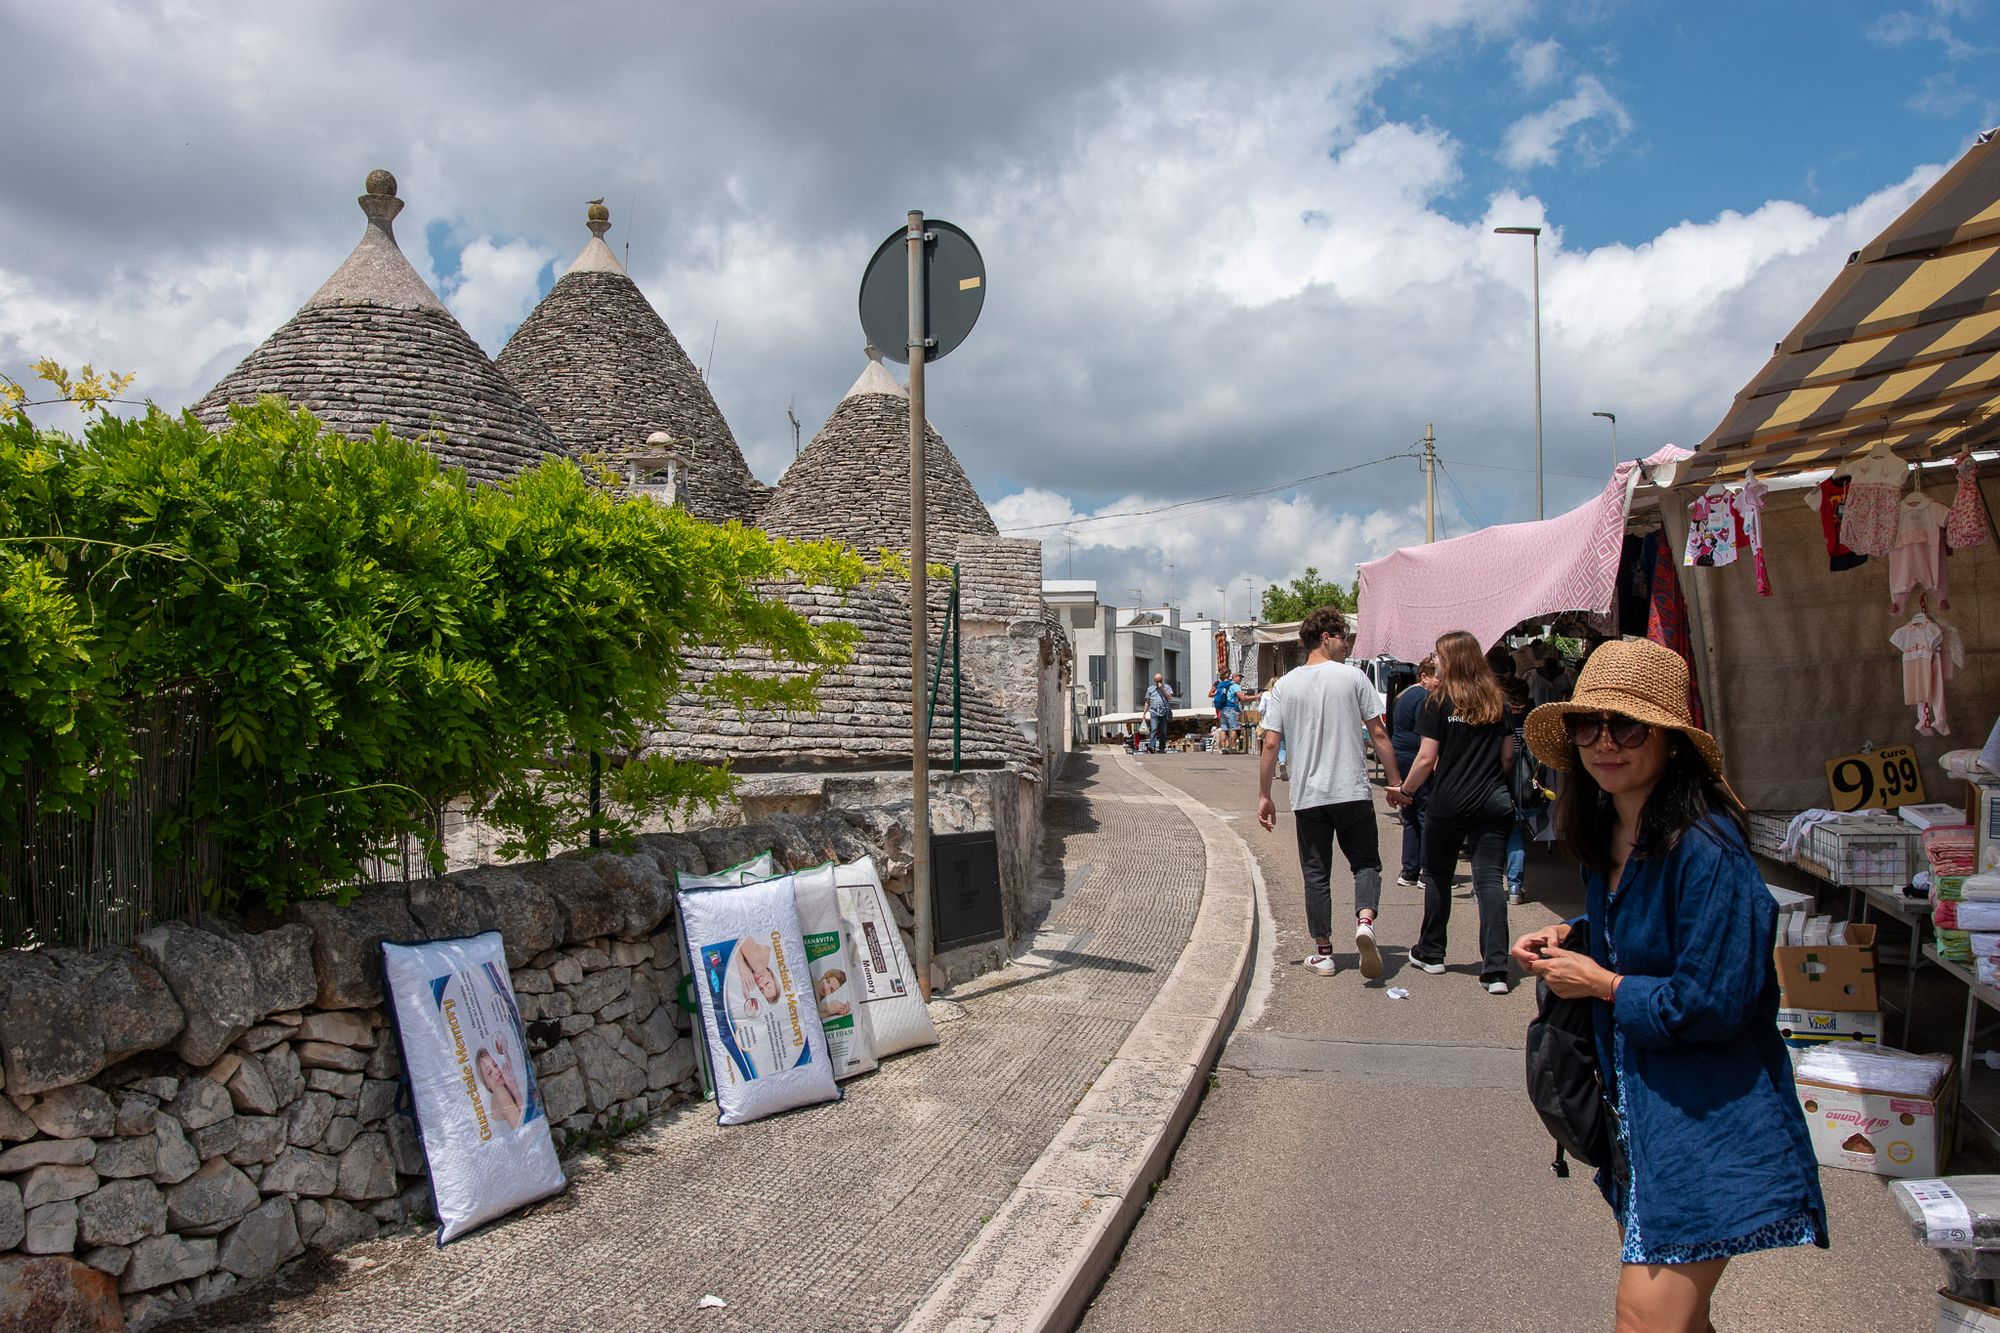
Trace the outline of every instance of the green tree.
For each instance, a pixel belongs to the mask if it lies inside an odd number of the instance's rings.
[[[1356,610],[1358,594],[1358,575],[1352,585],[1345,586],[1321,578],[1316,567],[1308,565],[1302,574],[1284,585],[1273,585],[1264,589],[1262,596],[1262,618],[1267,622],[1286,622],[1300,620],[1317,608],[1331,604],[1346,612]]]
[[[847,657],[855,632],[845,623],[814,625],[759,590],[777,579],[848,589],[874,572],[858,554],[836,543],[783,541],[737,525],[715,526],[646,500],[620,500],[564,460],[551,460],[498,486],[475,488],[416,445],[387,435],[358,441],[327,432],[312,415],[267,398],[217,432],[156,410],[131,420],[99,415],[81,439],[37,430],[21,416],[0,426],[0,837],[33,790],[38,812],[81,811],[129,777],[135,758],[133,728],[161,705],[200,712],[213,737],[188,806],[169,820],[168,837],[197,835],[224,858],[217,906],[247,895],[271,904],[353,882],[357,862],[413,836],[441,863],[431,832],[444,804],[469,798],[529,856],[583,841],[589,830],[589,755],[607,755],[606,795],[633,818],[687,809],[728,793],[728,771],[644,751],[644,740],[688,687],[682,664],[695,646],[760,647],[802,669],[780,682],[724,673],[700,687],[708,705],[810,708],[819,668]],[[593,821],[615,838],[629,829],[622,815]]]

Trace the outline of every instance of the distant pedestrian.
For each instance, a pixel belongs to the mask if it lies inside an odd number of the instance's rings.
[[[1424,828],[1426,908],[1422,928],[1410,960],[1425,973],[1443,973],[1452,890],[1459,855],[1469,844],[1473,884],[1480,920],[1481,981],[1490,994],[1506,994],[1509,988],[1509,948],[1503,868],[1508,838],[1513,824],[1513,804],[1508,786],[1513,742],[1506,726],[1501,686],[1473,634],[1453,630],[1438,639],[1435,648],[1439,685],[1420,711],[1421,746],[1415,762],[1394,795],[1413,796],[1435,772],[1438,786],[1429,799]]]
[[[1149,735],[1148,747],[1151,753],[1163,753],[1171,719],[1173,692],[1161,673],[1156,673],[1145,697],[1145,708]]]
[[[1216,711],[1218,734],[1218,749],[1224,753],[1236,748],[1240,726],[1241,702],[1238,688],[1231,676],[1225,673],[1214,684],[1211,695]]]
[[[1509,790],[1514,812],[1505,858],[1505,883],[1509,906],[1519,905],[1523,898],[1530,811],[1523,808],[1520,793],[1515,791],[1512,778],[1525,744],[1522,728],[1531,706],[1529,686],[1518,677],[1510,675],[1501,680],[1506,725],[1514,747],[1509,770]]]
[[[1427,655],[1418,665],[1417,681],[1397,695],[1391,718],[1391,736],[1400,771],[1407,774],[1420,748],[1419,715],[1423,705],[1437,685],[1435,656]],[[1399,812],[1403,828],[1400,871],[1397,883],[1403,887],[1418,887],[1421,883],[1423,822],[1429,795],[1428,789],[1420,788]]]
[[[1298,637],[1308,653],[1306,662],[1264,692],[1258,818],[1265,830],[1275,828],[1276,811],[1271,794],[1282,745],[1289,756],[1291,801],[1314,951],[1305,966],[1325,976],[1338,971],[1332,952],[1331,854],[1336,839],[1351,871],[1355,916],[1354,938],[1363,977],[1373,980],[1383,971],[1374,929],[1380,901],[1381,869],[1375,808],[1371,796],[1362,739],[1370,740],[1392,784],[1398,781],[1400,770],[1375,689],[1361,670],[1346,664],[1348,626],[1340,610],[1327,605],[1303,620]],[[1390,797],[1392,808],[1403,804],[1399,791]]]
[[[1604,1096],[1616,1110],[1614,1159],[1596,1177],[1623,1233],[1615,1315],[1618,1329],[1710,1329],[1710,1300],[1730,1257],[1759,1250],[1829,1242],[1820,1175],[1775,1020],[1780,994],[1773,959],[1777,909],[1748,847],[1743,809],[1725,783],[1718,744],[1691,719],[1686,663],[1671,650],[1644,640],[1609,643],[1586,660],[1572,701],[1537,707],[1525,729],[1536,757],[1565,775],[1558,801],[1561,845],[1585,870],[1587,947],[1567,921],[1542,927],[1514,943],[1513,957],[1563,998],[1591,998]]]

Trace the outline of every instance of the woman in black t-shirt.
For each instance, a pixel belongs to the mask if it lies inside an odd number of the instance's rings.
[[[1480,913],[1481,979],[1490,994],[1508,993],[1509,941],[1503,870],[1514,811],[1507,785],[1513,747],[1499,682],[1471,633],[1456,630],[1441,637],[1435,646],[1439,683],[1419,715],[1420,750],[1397,791],[1412,795],[1434,776],[1424,828],[1426,907],[1419,938],[1409,957],[1425,973],[1443,973],[1453,880],[1460,853],[1470,846],[1473,886]]]

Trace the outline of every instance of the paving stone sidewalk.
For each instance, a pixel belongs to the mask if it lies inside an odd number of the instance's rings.
[[[933,1004],[941,1045],[888,1060],[879,1071],[846,1084],[845,1100],[751,1125],[720,1129],[708,1104],[687,1108],[567,1165],[574,1183],[562,1197],[440,1250],[426,1234],[404,1234],[302,1262],[291,1274],[169,1323],[171,1330],[485,1330],[894,1329],[1011,1195],[1158,991],[1185,946],[1203,893],[1203,837],[1176,807],[1114,764],[1077,755],[1050,796],[1041,888],[1047,913],[1017,961]],[[702,1309],[708,1294],[728,1305]]]

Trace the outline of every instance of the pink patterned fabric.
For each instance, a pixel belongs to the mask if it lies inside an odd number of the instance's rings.
[[[1960,459],[1956,466],[1957,486],[1946,527],[1947,543],[1953,549],[1961,549],[1982,544],[1987,540],[1988,526],[1978,486],[1978,464],[1968,456]]]
[[[1853,551],[1868,555],[1887,555],[1896,544],[1898,520],[1897,509],[1908,467],[1899,458],[1864,458],[1850,468],[1851,483],[1841,521],[1840,541]]]
[[[1531,617],[1576,610],[1606,616],[1613,607],[1630,480],[1639,463],[1621,463],[1600,495],[1580,507],[1546,520],[1490,527],[1458,538],[1405,548],[1359,567],[1357,658],[1384,654],[1413,663],[1431,652],[1439,635],[1466,629],[1488,649],[1516,623]],[[1651,467],[1689,457],[1689,452],[1669,445],[1644,463]]]

